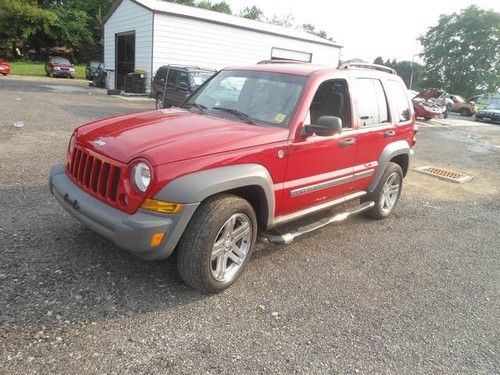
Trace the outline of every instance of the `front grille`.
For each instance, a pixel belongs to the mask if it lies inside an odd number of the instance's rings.
[[[81,148],[77,147],[73,152],[68,168],[68,175],[81,187],[92,194],[96,196],[112,202],[116,201],[121,172],[121,168]]]

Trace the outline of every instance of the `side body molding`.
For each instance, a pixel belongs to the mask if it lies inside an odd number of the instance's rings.
[[[410,147],[407,141],[403,140],[399,140],[401,141],[396,141],[387,145],[382,152],[378,160],[378,167],[377,171],[370,184],[368,188],[368,192],[373,192],[378,184],[387,166],[391,159],[397,156],[402,155],[407,155],[410,159]]]
[[[254,186],[261,188],[266,197],[268,212],[267,224],[269,225],[273,220],[275,209],[275,197],[273,188],[274,184],[272,179],[268,171],[264,166],[257,164],[240,164],[236,165],[216,168],[197,172],[182,176],[168,183],[155,197],[155,199],[183,203],[191,203],[200,202],[209,197],[215,194],[234,189],[243,187]]]

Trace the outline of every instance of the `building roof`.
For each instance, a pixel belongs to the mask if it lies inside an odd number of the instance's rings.
[[[229,67],[223,70],[246,70],[279,73],[298,75],[304,76],[308,76],[316,72],[326,70],[333,70],[337,68],[333,66],[322,65],[307,63],[290,63],[282,62],[284,63],[268,64],[257,64],[245,66]]]
[[[282,36],[289,38],[341,48],[341,46],[331,41],[306,32],[304,31],[275,25],[217,12],[195,7],[186,6],[162,0],[129,0],[139,5],[156,13],[161,13],[174,15],[187,18],[195,19],[218,24],[270,34]],[[105,23],[123,0],[118,0],[111,9],[105,18]]]

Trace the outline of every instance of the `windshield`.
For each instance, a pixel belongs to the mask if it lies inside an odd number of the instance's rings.
[[[287,127],[304,86],[308,77],[269,72],[251,71],[226,70],[219,73],[189,99],[184,105],[188,107],[202,108],[214,114],[245,122],[256,123],[278,127]]]
[[[199,72],[194,71],[196,72],[190,72],[189,77],[190,75],[191,85],[194,89],[202,84],[214,74],[214,72],[207,72],[197,71]]]
[[[60,57],[51,57],[50,60],[50,62],[54,64],[58,64],[71,65],[71,64],[67,59]]]
[[[455,95],[452,97],[454,98],[456,102],[461,103],[465,103],[465,101],[461,96]]]
[[[493,102],[486,107],[486,109],[493,110],[500,110],[500,101],[495,101]]]

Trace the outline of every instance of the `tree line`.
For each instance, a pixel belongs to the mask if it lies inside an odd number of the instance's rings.
[[[467,98],[483,93],[494,93],[500,91],[500,13],[490,10],[485,10],[473,5],[458,12],[440,16],[437,25],[430,27],[426,33],[418,38],[424,50],[420,55],[423,64],[410,61],[385,60],[381,57],[377,57],[374,63],[388,66],[396,70],[408,86],[413,72],[412,88],[418,90],[431,87],[435,87],[443,89],[450,93],[461,95]]]
[[[35,59],[42,59],[49,49],[60,47],[71,53],[73,59],[83,61],[94,58],[102,58],[104,19],[116,0],[0,0],[0,47],[10,49],[14,57],[20,57],[19,54]],[[282,17],[275,15],[271,17],[266,17],[263,11],[255,5],[241,9],[238,13],[234,13],[226,1],[214,2],[207,0],[166,0],[174,3],[201,8],[283,26],[301,28],[307,32],[332,41],[325,31],[317,29],[313,24],[295,25],[293,16],[289,15]]]

